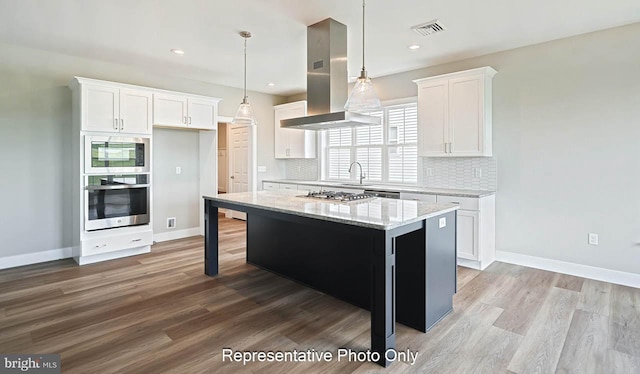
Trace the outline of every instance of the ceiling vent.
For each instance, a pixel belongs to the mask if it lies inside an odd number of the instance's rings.
[[[438,20],[435,20],[419,25],[410,28],[417,33],[423,36],[428,36],[445,30],[444,25]]]

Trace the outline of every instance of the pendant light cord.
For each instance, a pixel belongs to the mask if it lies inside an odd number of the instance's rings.
[[[244,36],[244,95],[243,102],[244,104],[247,100],[247,90],[246,86],[247,76],[247,36]]]
[[[365,72],[365,21],[365,0],[363,0],[362,5],[362,37],[363,41],[362,50],[362,71]]]

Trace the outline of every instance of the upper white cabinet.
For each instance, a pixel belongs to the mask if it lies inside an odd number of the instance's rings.
[[[214,130],[217,128],[217,100],[164,93],[155,93],[154,98],[153,123],[157,126]]]
[[[290,129],[280,128],[280,120],[307,116],[307,105],[306,101],[299,101],[290,103],[274,106],[274,136],[275,158],[278,159],[303,158],[316,158],[316,132],[309,130]]]
[[[152,94],[143,90],[139,90],[115,87],[106,85],[85,84],[80,80],[82,109],[81,122],[81,130],[86,131],[151,134],[152,129]]]
[[[465,157],[492,156],[492,78],[497,73],[491,66],[421,79],[414,81],[418,86],[419,155],[427,157],[447,157],[456,156]]]

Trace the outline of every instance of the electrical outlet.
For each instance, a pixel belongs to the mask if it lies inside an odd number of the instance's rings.
[[[446,227],[446,217],[443,217],[439,219],[439,228],[443,228]]]
[[[267,167],[265,166],[258,166],[257,169],[257,171],[262,173],[267,171]]]
[[[171,218],[167,218],[167,227],[168,229],[177,227],[176,226],[176,218],[174,217],[169,217]]]
[[[433,170],[432,168],[426,168],[426,172],[427,176],[432,176],[434,175]]]
[[[598,234],[593,233],[589,233],[588,236],[588,243],[591,245],[598,245],[599,239],[599,238]]]
[[[175,173],[178,175],[182,174],[181,173],[181,168],[182,167],[178,166],[175,168]]]
[[[482,176],[482,169],[480,168],[474,168],[474,176],[477,178],[481,178]]]

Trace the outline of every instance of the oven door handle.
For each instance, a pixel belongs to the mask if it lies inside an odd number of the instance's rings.
[[[110,185],[92,186],[88,186],[84,188],[89,191],[94,190],[117,190],[122,189],[139,188],[143,188],[150,187],[150,185],[148,184],[130,184],[126,185]]]

